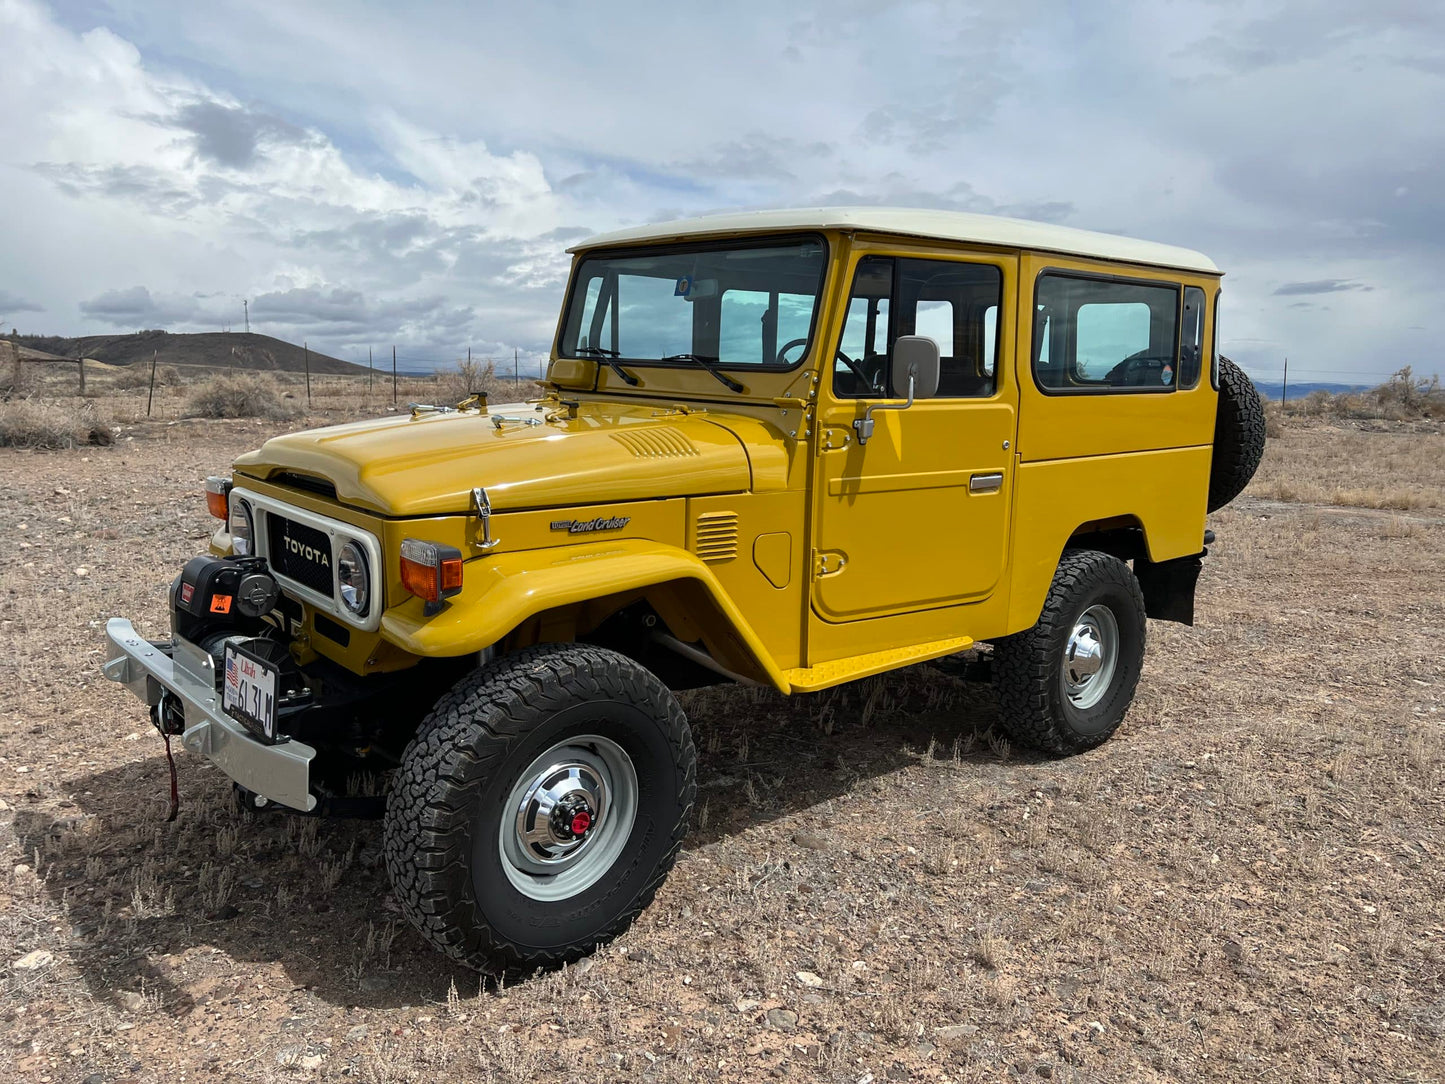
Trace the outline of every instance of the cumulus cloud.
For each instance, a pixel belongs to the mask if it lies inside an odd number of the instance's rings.
[[[590,232],[712,210],[831,203],[898,204],[1012,215],[1178,243],[1205,250],[1226,270],[1225,349],[1264,372],[1288,354],[1325,370],[1434,369],[1427,338],[1445,254],[1445,8],[1311,0],[1128,0],[1106,5],[900,0],[820,0],[785,6],[749,0],[666,19],[643,7],[574,5],[564,19],[538,5],[302,8],[283,0],[257,0],[236,20],[185,0],[158,0],[117,8],[0,0],[0,35],[9,47],[0,74],[0,165],[7,169],[7,225],[0,238],[0,311],[45,311],[58,333],[157,325],[192,331],[240,325],[242,298],[250,300],[253,327],[364,361],[366,346],[396,343],[416,357],[454,358],[469,345],[539,359],[548,348],[567,269],[565,245]]]
[[[45,312],[44,307],[19,295],[12,293],[7,290],[0,290],[0,314],[10,314],[22,312]]]

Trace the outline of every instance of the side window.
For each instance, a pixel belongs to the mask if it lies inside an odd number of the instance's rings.
[[[864,257],[856,270],[839,347],[839,356],[834,358],[834,393],[841,397],[865,397],[878,395],[885,384],[888,353],[891,340],[891,302],[894,262],[891,258]]]
[[[771,363],[774,359],[764,357],[765,331],[771,315],[769,294],[765,292],[730,289],[724,291],[721,297],[719,321],[719,361],[723,364],[748,364]]]
[[[692,306],[675,294],[676,279],[640,275],[620,275],[617,280],[617,297],[615,301],[621,333],[618,349],[623,357],[658,358],[671,354],[690,352],[693,346],[693,321]]]
[[[834,359],[834,392],[841,397],[878,397],[887,393],[892,342],[900,335],[923,335],[938,343],[942,362],[937,398],[986,397],[994,394],[999,313],[1002,293],[1002,272],[994,266],[957,261],[867,257],[858,266],[839,349],[847,357]]]
[[[915,325],[914,334],[932,338],[938,345],[942,356],[947,358],[954,355],[954,338],[955,316],[952,303],[948,300],[919,300],[915,310]]]
[[[983,370],[985,374],[991,377],[995,371],[997,340],[998,305],[991,305],[984,313],[984,339]]]
[[[814,298],[810,295],[734,289],[726,289],[721,296],[719,312],[719,361],[725,365],[778,365],[778,355],[786,346],[810,338]],[[801,343],[786,352],[786,360],[796,362],[801,357]]]
[[[1204,345],[1204,313],[1206,297],[1203,290],[1197,287],[1188,287],[1184,290],[1178,385],[1181,389],[1190,389],[1197,386],[1202,369]]]
[[[1179,361],[1180,289],[1172,286],[1078,277],[1054,273],[1042,275],[1037,286],[1033,369],[1036,382],[1045,392],[1071,393],[1128,390],[1172,391],[1177,384]]]
[[[1074,362],[1077,374],[1082,381],[1103,382],[1109,379],[1109,374],[1121,360],[1148,351],[1150,340],[1150,312],[1147,305],[1132,302],[1122,303],[1105,303],[1083,304],[1077,311]]]

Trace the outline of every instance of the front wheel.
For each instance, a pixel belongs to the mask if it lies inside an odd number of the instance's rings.
[[[438,948],[471,967],[494,973],[523,971],[573,960],[623,931],[652,898],[673,864],[686,831],[696,791],[696,756],[688,724],[670,691],[638,663],[604,648],[571,644],[538,646],[507,656],[467,676],[435,708],[412,739],[394,779],[385,818],[385,859],[398,902],[411,923]]]
[[[1038,622],[1032,628],[995,642],[993,669],[1003,727],[1019,742],[1059,756],[1078,753],[1101,744],[1116,731],[1131,703],[1142,667],[1146,630],[1145,604],[1137,580],[1126,562],[1099,551],[1067,550],[1057,569]]]

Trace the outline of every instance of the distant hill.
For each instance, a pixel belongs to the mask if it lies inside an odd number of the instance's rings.
[[[1313,391],[1320,390],[1333,394],[1351,393],[1369,390],[1377,385],[1348,384],[1313,382],[1297,382],[1291,381],[1288,387],[1289,401],[1301,399]],[[1280,400],[1282,393],[1282,383],[1278,381],[1269,381],[1253,380],[1255,386],[1262,397],[1268,400]]]
[[[177,334],[156,330],[130,334],[75,337],[24,335],[12,340],[21,348],[68,357],[84,357],[115,365],[148,363],[157,353],[162,364],[264,370],[303,371],[305,364],[303,347],[257,333],[218,332],[189,334]],[[366,368],[310,350],[310,368],[313,373],[354,374],[366,372]]]

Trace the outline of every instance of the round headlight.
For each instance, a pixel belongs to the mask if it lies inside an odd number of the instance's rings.
[[[228,518],[228,530],[231,536],[233,552],[238,556],[250,556],[253,550],[254,534],[252,513],[249,503],[240,499],[233,499],[230,503]]]
[[[369,575],[367,561],[361,546],[353,541],[347,541],[341,547],[337,562],[337,578],[342,601],[347,610],[356,615],[365,616],[369,600]]]

